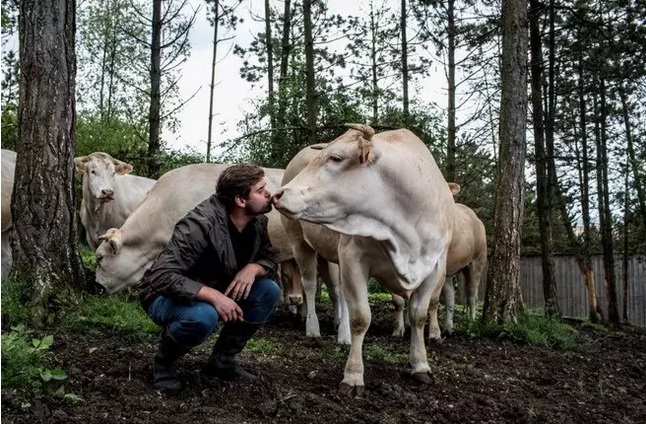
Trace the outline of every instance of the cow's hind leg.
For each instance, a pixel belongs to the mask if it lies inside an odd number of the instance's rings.
[[[323,280],[327,287],[334,309],[335,325],[337,329],[337,343],[342,344],[349,345],[351,341],[349,320],[348,313],[348,309],[340,279],[340,271],[338,265],[327,261],[319,257],[319,271]]]
[[[427,357],[424,335],[424,326],[429,308],[429,302],[431,308],[430,312],[431,322],[431,338],[441,339],[437,316],[437,309],[440,295],[445,278],[445,261],[441,261],[435,268],[435,269],[412,294],[409,302],[409,306],[411,327],[411,338],[410,361],[412,370],[411,374],[414,380],[426,384],[430,383],[430,368]]]
[[[446,278],[446,282],[445,280],[442,291],[444,295],[445,307],[445,316],[444,327],[443,329],[446,334],[450,335],[453,333],[454,325],[455,297],[455,291],[452,278]]]
[[[306,310],[306,336],[318,338],[321,337],[319,322],[316,312],[316,294],[317,288],[316,255],[314,251],[305,241],[301,241],[295,249],[293,249],[295,258],[300,270],[303,283],[303,289],[305,298]]]
[[[404,297],[392,293],[392,302],[395,308],[394,327],[392,335],[394,337],[403,337],[405,333],[405,329],[406,325],[404,312],[405,312],[406,301]]]

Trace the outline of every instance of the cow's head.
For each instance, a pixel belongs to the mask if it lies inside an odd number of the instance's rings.
[[[84,194],[102,202],[108,202],[113,199],[116,175],[123,175],[129,173],[133,168],[131,165],[116,159],[105,153],[100,152],[96,152],[86,156],[74,158],[76,171],[83,175]]]
[[[380,188],[380,176],[370,170],[371,166],[379,160],[379,154],[373,143],[374,130],[369,125],[355,124],[345,124],[351,129],[328,144],[311,146],[315,149],[320,149],[320,153],[292,180],[276,192],[273,200],[277,209],[286,216],[293,219],[300,219],[322,224],[338,223],[352,216],[356,208],[366,211],[375,206],[373,193]],[[336,226],[339,231],[344,232]]]
[[[145,249],[139,248],[139,240],[124,240],[123,234],[121,229],[112,228],[98,238],[101,242],[96,251],[97,266],[96,273],[96,280],[101,285],[110,293],[116,292],[130,286],[133,286],[139,282],[143,276],[144,271],[150,266],[154,258],[151,258],[144,253]]]

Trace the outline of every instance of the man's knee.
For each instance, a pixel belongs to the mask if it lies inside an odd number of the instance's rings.
[[[266,278],[259,281],[263,286],[263,291],[266,304],[267,303],[276,304],[280,296],[281,292],[280,286],[273,280]]]
[[[199,344],[208,338],[210,334],[216,330],[218,322],[218,314],[213,306],[204,302],[196,302],[193,306],[188,314],[186,314],[170,325],[169,329],[172,335],[177,341],[186,346],[194,346]]]

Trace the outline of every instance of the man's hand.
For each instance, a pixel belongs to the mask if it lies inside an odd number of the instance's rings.
[[[203,286],[198,292],[196,297],[197,299],[211,303],[215,308],[220,318],[223,322],[236,321],[243,321],[243,312],[239,305],[235,301],[218,291],[208,286]]]
[[[239,271],[227,288],[224,294],[237,301],[248,297],[252,286],[259,273],[265,271],[262,266],[251,262]]]

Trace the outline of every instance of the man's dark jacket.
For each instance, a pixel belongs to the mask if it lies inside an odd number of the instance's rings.
[[[185,304],[191,304],[202,286],[206,285],[223,291],[233,279],[237,272],[247,264],[237,264],[236,258],[229,233],[228,215],[222,202],[215,193],[193,209],[181,220],[176,225],[168,244],[155,261],[150,269],[146,271],[140,284],[140,300],[145,305],[160,294]],[[247,224],[254,226],[255,235],[253,248],[249,263],[257,263],[265,268],[270,278],[275,274],[276,268],[274,251],[268,236],[267,219],[266,215],[258,215]]]

